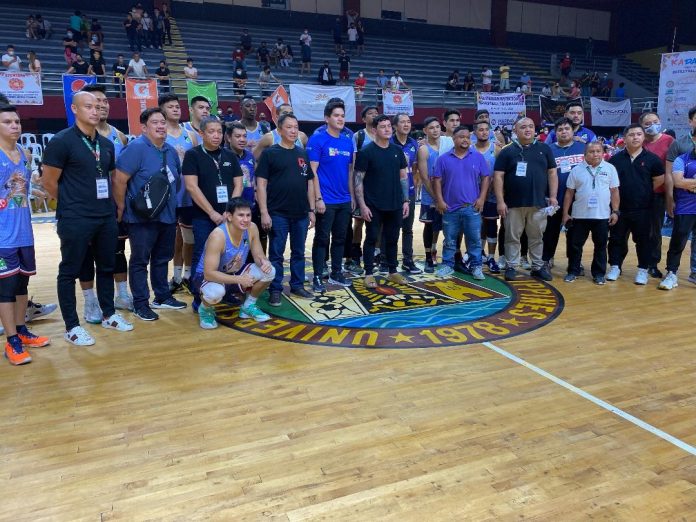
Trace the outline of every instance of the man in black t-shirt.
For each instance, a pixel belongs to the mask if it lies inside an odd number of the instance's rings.
[[[517,276],[516,268],[520,263],[520,239],[523,232],[527,232],[529,253],[533,265],[531,275],[547,281],[553,280],[548,267],[542,260],[543,248],[543,236],[548,216],[541,208],[549,206],[558,207],[557,197],[558,181],[555,158],[549,146],[534,139],[535,124],[530,118],[524,117],[517,120],[514,127],[517,140],[501,150],[496,159],[494,166],[494,187],[497,200],[497,212],[505,221],[505,253],[507,264],[505,280],[515,280]]]
[[[291,293],[301,298],[312,298],[313,294],[304,288],[305,274],[305,264],[304,253],[308,227],[313,227],[315,220],[315,206],[314,185],[311,181],[314,176],[305,150],[295,145],[299,132],[298,120],[291,112],[279,117],[277,130],[281,138],[281,142],[264,150],[260,157],[255,173],[257,184],[257,203],[260,211],[262,228],[269,231],[269,259],[277,272],[270,286],[269,305],[274,306],[281,306],[284,254],[289,234],[291,251],[290,266],[291,275],[290,282]]]
[[[393,133],[390,118],[384,114],[373,118],[372,126],[375,130],[375,141],[358,151],[354,172],[355,196],[360,209],[361,217],[366,222],[366,234],[363,250],[364,265],[366,274],[365,283],[366,288],[375,288],[377,284],[373,274],[375,245],[383,227],[382,237],[385,243],[381,248],[385,253],[389,274],[388,279],[394,283],[406,284],[405,278],[397,272],[397,243],[403,219],[409,216],[409,198],[408,165],[403,150],[390,141]]]
[[[200,134],[204,143],[185,152],[182,170],[186,188],[192,199],[192,218],[191,223],[194,239],[192,259],[192,272],[197,269],[209,235],[224,219],[226,206],[231,198],[241,196],[243,189],[243,174],[236,155],[231,151],[221,146],[223,138],[222,122],[216,118],[206,117],[200,121]],[[201,301],[198,292],[193,292],[194,298],[192,308],[196,311]]]
[[[348,83],[349,79],[350,61],[350,57],[345,50],[342,50],[338,57],[339,65],[339,83],[344,82]]]
[[[72,64],[70,68],[68,69],[67,74],[77,74],[84,75],[88,74],[90,65],[85,61],[80,53],[76,53],[75,56],[75,60]]]
[[[55,135],[44,150],[42,184],[49,194],[58,201],[56,216],[58,220],[57,232],[61,243],[61,260],[58,271],[57,293],[66,329],[65,340],[79,346],[87,346],[96,343],[91,335],[81,327],[76,308],[75,285],[88,249],[92,248],[96,264],[97,294],[102,313],[102,324],[104,328],[125,331],[133,330],[133,326],[115,312],[113,275],[118,232],[114,203],[112,199],[110,177],[115,167],[114,145],[96,131],[100,120],[101,107],[95,96],[87,92],[77,92],[73,98],[72,108],[76,121],[75,126],[64,130]]]
[[[127,65],[124,61],[124,58],[122,54],[117,55],[117,61],[113,64],[112,69],[113,77],[113,81],[116,88],[118,97],[122,97],[124,93],[124,85],[125,77],[127,69]]]

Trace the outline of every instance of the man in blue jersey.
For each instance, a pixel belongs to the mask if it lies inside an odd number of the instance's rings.
[[[183,124],[184,129],[195,133],[200,136],[202,136],[200,128],[200,122],[204,119],[210,116],[211,105],[209,100],[205,96],[194,96],[191,100],[189,108],[189,115],[190,121]]]
[[[313,135],[307,145],[307,153],[314,176],[313,181],[317,216],[315,234],[312,251],[313,268],[314,272],[313,290],[316,294],[327,291],[322,279],[329,241],[331,235],[331,268],[328,283],[342,286],[351,286],[342,273],[342,261],[347,230],[355,204],[352,186],[350,182],[355,152],[354,143],[342,133],[345,123],[345,109],[343,103],[335,102],[325,106],[324,115],[327,126],[326,132]]]
[[[31,158],[17,143],[22,132],[20,119],[14,106],[2,104],[0,108],[0,319],[7,338],[4,348],[4,355],[12,365],[21,365],[31,362],[31,355],[25,348],[46,346],[50,342],[48,338],[35,335],[28,330],[25,324],[25,318],[28,301],[28,278],[36,273],[34,246],[29,195],[31,172],[29,168]]]
[[[355,133],[348,127],[344,127],[341,132],[352,140]],[[314,134],[326,132],[328,127],[326,123],[325,123],[315,129],[313,133]],[[335,97],[328,100],[327,104],[338,103],[345,106],[343,99]]]
[[[220,302],[227,293],[235,287],[247,295],[240,308],[239,315],[242,319],[251,318],[258,322],[268,321],[271,317],[258,308],[257,299],[268,287],[275,277],[275,269],[265,256],[259,240],[258,229],[252,221],[250,204],[245,198],[233,198],[227,203],[224,221],[213,230],[206,241],[204,253],[197,266],[192,283],[201,297],[201,304],[199,308],[199,326],[204,329],[213,329],[217,327],[214,305]],[[254,259],[252,263],[247,262],[250,255]]]
[[[258,160],[265,149],[266,149],[272,145],[280,143],[281,139],[278,129],[275,129],[270,132],[264,133],[253,149],[253,155],[256,160]],[[293,114],[293,107],[288,103],[284,103],[277,107],[277,117],[279,118],[285,114]],[[303,148],[306,146],[308,139],[307,135],[300,130],[295,145]]]
[[[596,134],[591,130],[583,126],[584,116],[584,109],[581,100],[575,100],[567,103],[564,117],[570,120],[573,126],[573,139],[585,143],[596,141]],[[549,144],[557,142],[556,131],[552,130],[546,138],[545,143]]]
[[[557,137],[557,141],[549,145],[556,161],[558,184],[557,200],[562,203],[564,199],[567,179],[573,167],[585,161],[585,144],[574,139],[573,123],[570,119],[563,117],[556,121],[554,126]],[[556,212],[555,214],[547,218],[547,223],[543,238],[543,249],[542,260],[549,270],[553,265],[553,260],[559,240],[562,223],[562,212]],[[570,228],[566,235],[566,257],[569,257],[571,237],[570,239]]]

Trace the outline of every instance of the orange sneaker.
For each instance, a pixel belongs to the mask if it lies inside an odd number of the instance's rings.
[[[30,353],[23,348],[21,340],[16,336],[14,336],[6,342],[4,355],[12,365],[21,365],[29,363],[32,361]]]
[[[42,336],[38,336],[32,333],[24,326],[19,329],[17,333],[24,347],[42,347],[46,346],[50,344],[50,338]]]

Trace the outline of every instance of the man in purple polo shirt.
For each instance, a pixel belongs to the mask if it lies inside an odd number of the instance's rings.
[[[463,233],[474,279],[484,280],[482,267],[481,213],[490,184],[490,169],[484,156],[475,150],[470,150],[471,140],[469,128],[460,125],[453,132],[454,148],[437,159],[432,177],[437,209],[443,216],[443,229],[445,236],[443,252],[443,265],[435,272],[442,277],[452,275],[455,263],[454,257],[458,235]]]

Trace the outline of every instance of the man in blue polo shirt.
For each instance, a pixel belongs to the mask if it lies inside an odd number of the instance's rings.
[[[311,137],[307,145],[307,152],[311,168],[315,175],[313,180],[317,215],[316,228],[312,251],[312,257],[314,274],[313,283],[313,291],[319,293],[325,292],[326,288],[322,280],[322,275],[326,261],[329,236],[331,236],[331,269],[328,283],[343,286],[351,286],[342,273],[342,261],[347,231],[355,204],[350,181],[352,174],[352,166],[355,154],[355,147],[352,141],[342,132],[345,125],[345,110],[342,102],[334,102],[326,105],[324,111],[327,128],[326,132],[315,134]]]
[[[144,110],[140,117],[143,134],[126,147],[118,159],[112,182],[114,198],[116,203],[118,220],[128,222],[131,251],[129,266],[129,280],[134,303],[134,314],[144,321],[154,321],[160,317],[150,308],[163,309],[183,309],[186,304],[173,298],[167,280],[169,261],[173,258],[176,229],[177,188],[181,182],[181,164],[176,150],[166,140],[166,120],[163,112],[159,107]],[[170,188],[168,197],[160,212],[150,219],[140,216],[134,211],[133,202],[147,183],[155,177],[166,177]],[[149,305],[149,294],[147,282],[148,266],[155,299]]]
[[[580,100],[575,100],[567,103],[564,117],[571,120],[573,127],[574,139],[583,143],[587,143],[595,141],[597,140],[595,133],[582,125],[584,120],[584,109]],[[552,130],[547,137],[545,141],[549,145],[557,141],[556,131]]]
[[[491,172],[485,157],[475,150],[471,150],[470,131],[466,126],[459,126],[453,132],[454,149],[438,157],[432,177],[435,198],[438,211],[443,214],[443,229],[445,236],[443,252],[443,265],[435,272],[440,276],[448,276],[454,272],[457,239],[460,234],[464,235],[471,268],[474,279],[481,280],[485,278],[482,267],[481,214],[489,189]]]

